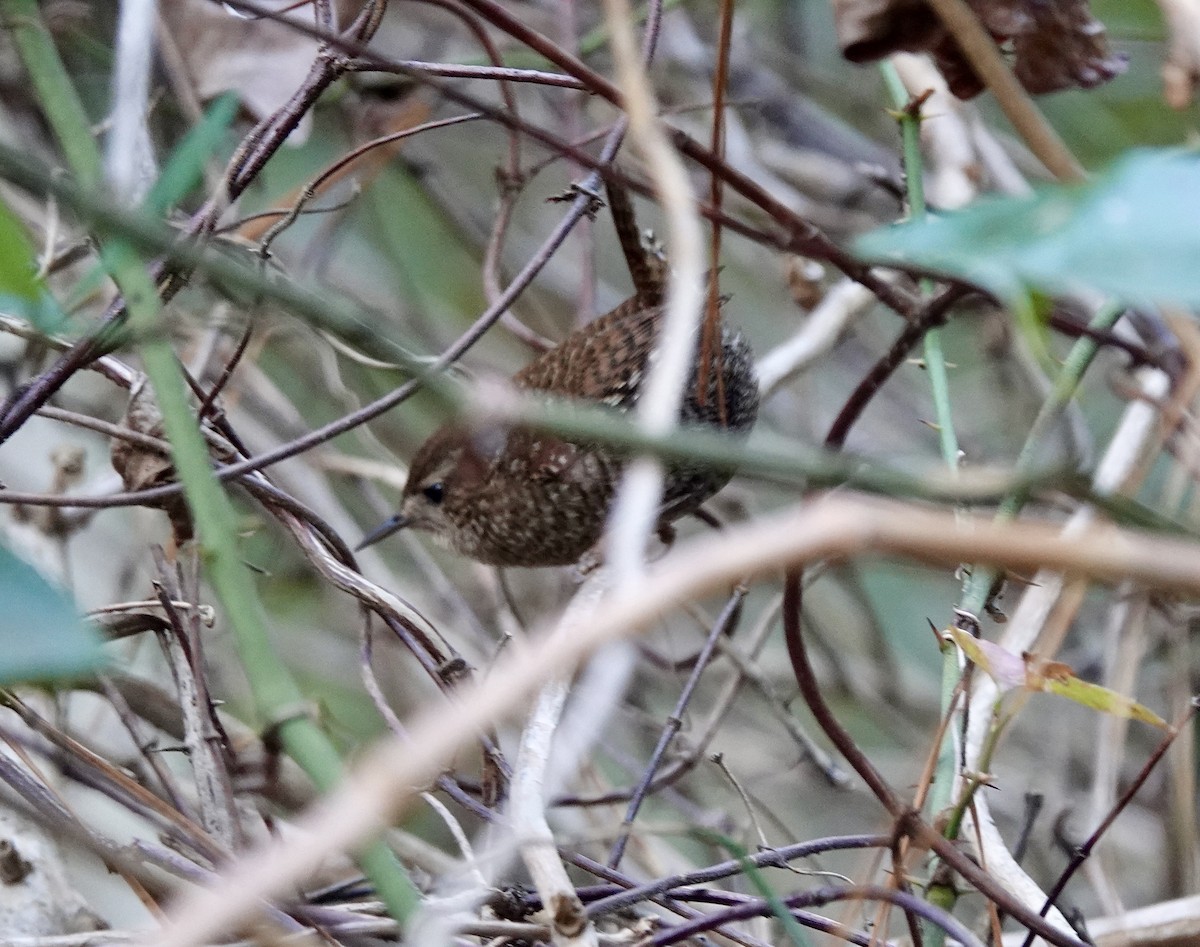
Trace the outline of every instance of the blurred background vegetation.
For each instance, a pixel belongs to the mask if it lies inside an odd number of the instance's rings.
[[[484,265],[502,196],[512,201],[493,276],[506,284],[565,215],[562,198],[586,171],[534,141],[519,140],[520,187],[504,192],[511,139],[498,123],[478,119],[369,151],[320,188],[306,212],[277,235],[261,265],[267,279],[311,289],[355,307],[358,336],[340,340],[274,301],[205,277],[191,282],[163,311],[166,338],[201,385],[212,385],[249,328],[253,330],[220,403],[248,451],[256,455],[345,415],[410,379],[409,361],[439,354],[490,305]],[[735,8],[727,111],[728,164],[843,244],[905,216],[899,128],[879,68],[843,60],[826,0],[742,0]],[[740,672],[749,675],[692,768],[646,804],[625,869],[643,879],[728,857],[717,847],[679,838],[687,825],[707,824],[751,847],[889,827],[875,801],[827,757],[800,701],[779,634],[777,582],[751,587],[737,636],[743,671],[726,655],[704,676],[672,754],[695,748],[716,695]],[[805,608],[828,697],[871,759],[902,790],[917,783],[940,718],[943,665],[934,633],[952,621],[961,575],[867,557],[811,573]],[[179,231],[216,195],[228,161],[253,126],[281,108],[309,71],[319,44],[308,35],[201,0],[176,0],[157,11],[143,176],[151,181],[228,92],[239,105],[168,220]],[[1047,887],[1107,806],[1107,791],[1137,770],[1160,736],[1051,696],[1036,696],[1006,735],[988,794],[1010,845],[1027,828],[1026,870]],[[362,680],[362,619],[357,602],[320,575],[295,537],[248,495],[235,491],[241,557],[253,572],[274,645],[340,750],[350,757],[387,727]],[[218,222],[215,244],[228,259],[251,264],[268,228],[326,168],[372,138],[469,111],[399,71],[359,68],[334,81]],[[359,557],[365,576],[409,602],[483,676],[510,637],[546,627],[578,582],[569,569],[497,574],[413,536],[403,535]],[[1050,329],[1045,360],[1005,307],[975,298],[957,307],[942,333],[953,417],[964,468],[1012,467],[1072,339]],[[1159,6],[1150,0],[1097,0],[1091,7],[1129,66],[1108,84],[1039,97],[1038,107],[1092,173],[1139,147],[1193,145],[1198,111],[1164,105],[1160,74],[1169,39]],[[1101,914],[1196,892],[1195,759],[1189,732],[1108,834],[1090,869],[1069,887],[1065,904]],[[8,511],[8,544],[60,582],[84,611],[154,598],[156,544],[173,561],[179,535],[160,509],[120,507],[47,518],[26,507]],[[1123,589],[1093,588],[1084,599],[1060,654],[1082,677],[1120,686],[1170,720],[1196,688],[1191,605]],[[408,458],[450,411],[444,400],[422,392],[395,410],[269,471],[274,483],[315,512],[351,545],[394,508]],[[510,311],[529,333],[498,324],[460,361],[458,378],[507,376],[531,357],[530,332],[553,340],[631,293],[608,216],[582,221]],[[637,679],[565,793],[586,799],[635,784],[723,599],[716,597],[675,614],[642,639]],[[848,318],[826,352],[804,364],[765,401],[753,443],[818,448],[846,400],[903,327],[896,313],[877,303]],[[743,328],[763,358],[802,329],[839,274],[726,229],[720,263],[727,318]],[[10,183],[0,183],[0,198],[21,225],[25,242],[0,251],[36,263],[67,318],[54,332],[69,341],[89,333],[114,297],[77,213]],[[0,450],[0,479],[11,491],[107,495],[121,490],[107,434],[34,416]],[[707,142],[719,7],[707,0],[669,3],[651,76],[668,122]],[[919,351],[887,382],[846,441],[849,454],[891,468],[922,473],[940,465],[939,429]],[[57,0],[38,7],[101,143],[112,111],[118,4]],[[1103,349],[1038,455],[1045,467],[1068,462],[1089,474],[1130,398],[1127,355]],[[456,4],[390,3],[370,48],[388,61],[487,65]],[[0,140],[48,170],[65,165],[9,23],[0,38]],[[103,690],[47,705],[47,719],[166,795]],[[596,4],[506,2],[505,9],[611,77],[604,17]],[[513,84],[523,119],[572,141],[607,129],[618,113],[595,95],[531,83]],[[943,96],[925,107],[925,128],[960,121],[1000,150],[1016,175],[1038,186],[1048,178],[987,94],[964,104]],[[253,690],[221,611],[203,633],[206,686],[228,717],[258,727]],[[402,717],[441,698],[434,683],[395,637],[376,631],[372,664],[388,704]],[[72,883],[99,916],[119,929],[147,924],[146,901],[86,858],[68,859]],[[1136,499],[1195,530],[1190,469],[1175,454],[1150,457]],[[144,814],[86,786],[68,766],[62,786],[82,820],[124,841],[148,830]],[[601,860],[625,804],[554,809],[561,844]],[[63,384],[52,405],[115,424],[126,417],[128,390],[83,370]],[[767,518],[804,491],[742,476],[711,505],[724,520]],[[30,314],[12,306],[0,347],[4,383],[12,390],[45,370],[54,356],[46,341],[12,333]],[[151,634],[107,644],[107,668],[170,690],[171,670]],[[455,855],[455,843],[435,810],[417,806],[404,828]],[[556,71],[515,37],[485,26],[509,67]],[[247,807],[287,820],[287,802],[256,796],[264,775],[233,772]],[[978,195],[1001,189],[991,164],[969,151],[957,169]],[[147,727],[173,779],[186,788],[190,771],[167,737]],[[727,190],[725,212],[766,232],[770,223],[760,209]],[[502,102],[494,80],[444,79],[495,108]],[[1048,491],[1029,514],[1058,522],[1075,501]],[[823,858],[816,867],[860,878],[866,870],[858,855]],[[949,161],[926,152],[930,207],[944,209],[935,178]],[[22,579],[5,596],[49,602],[53,593]],[[456,772],[477,796],[478,755],[464,754]],[[662,218],[650,200],[637,201],[642,224],[662,236]],[[642,181],[646,171],[627,147],[617,165]],[[82,453],[82,466],[64,473],[64,448]],[[760,650],[739,644],[758,626],[766,630]],[[1045,800],[1040,817],[1027,824],[1028,796]],[[1095,760],[1105,744],[1109,769],[1101,786]],[[483,825],[470,811],[454,810],[470,832]],[[10,743],[22,732],[16,718],[2,721]],[[696,193],[706,194],[707,178],[693,165]],[[136,368],[132,345],[113,356]],[[516,729],[498,734],[510,754]],[[683,539],[708,528],[685,522]],[[1001,609],[1023,588],[1017,576]]]

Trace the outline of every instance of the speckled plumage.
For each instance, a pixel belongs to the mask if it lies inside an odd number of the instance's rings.
[[[616,451],[593,444],[568,442],[553,436],[524,430],[471,432],[447,425],[431,435],[414,456],[397,521],[427,531],[459,553],[485,563],[506,566],[545,566],[573,564],[600,539],[624,461]],[[604,404],[625,412],[637,403],[662,316],[662,307],[639,305],[635,298],[577,331],[519,371],[512,380],[518,388]],[[721,326],[721,347],[708,374],[707,398],[701,399],[694,379],[681,407],[681,423],[717,427],[744,435],[755,422],[759,397],[751,350],[740,333]],[[730,480],[731,473],[679,462],[668,467],[661,520],[664,524],[697,508]]]

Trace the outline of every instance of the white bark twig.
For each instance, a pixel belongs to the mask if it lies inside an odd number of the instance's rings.
[[[582,904],[558,854],[555,839],[546,817],[545,777],[554,737],[569,688],[569,679],[558,677],[545,684],[539,694],[523,732],[512,784],[511,818],[523,861],[542,900],[543,908],[551,925],[553,942],[560,947],[594,947],[597,943],[595,929],[588,920]]]
[[[633,17],[628,0],[604,0],[618,82],[624,95],[631,139],[641,151],[665,213],[673,270],[669,283],[665,313],[647,377],[643,381],[636,411],[636,423],[648,434],[667,434],[675,427],[693,364],[694,345],[703,308],[703,234],[685,167],[659,126],[655,101],[644,67],[637,53],[631,25]],[[620,590],[642,573],[647,538],[654,526],[663,491],[663,466],[653,458],[637,458],[628,465],[612,510],[605,544]]]
[[[551,769],[551,753],[570,685],[569,677],[561,676],[550,680],[541,689],[523,732],[512,779],[510,813],[513,830],[524,862],[538,892],[551,927],[553,942],[560,947],[597,947],[597,936],[559,856],[554,836],[546,816],[546,781]],[[608,572],[601,568],[580,588],[564,613],[554,634],[558,636],[572,636],[576,626],[594,616],[608,583]]]
[[[1147,597],[1124,585],[1115,590],[1116,601],[1107,621],[1103,636],[1105,659],[1104,685],[1122,695],[1133,697],[1146,643],[1147,620],[1150,604]],[[1117,801],[1122,768],[1126,758],[1125,748],[1130,719],[1111,714],[1098,714],[1096,720],[1096,750],[1091,789],[1084,825],[1099,825]],[[1104,851],[1102,847],[1095,850],[1083,868],[1104,911],[1112,916],[1122,913],[1124,908],[1118,889],[1104,865]]]
[[[1192,103],[1197,86],[1200,82],[1200,0],[1157,0],[1169,30],[1170,38],[1168,54],[1162,68],[1165,101],[1173,108],[1184,109]]]
[[[1101,496],[1114,494],[1136,467],[1150,438],[1156,433],[1159,415],[1156,405],[1169,389],[1169,378],[1157,369],[1142,369],[1138,376],[1144,399],[1130,403],[1093,478],[1093,490]],[[998,882],[1034,911],[1041,911],[1047,895],[1016,862],[992,819],[986,793],[976,793],[964,823],[963,835],[976,849],[981,861]],[[1040,570],[1029,585],[997,644],[1015,655],[1031,651],[1064,587],[1065,575],[1059,570]],[[1000,692],[993,679],[977,674],[968,711],[968,726],[964,747],[965,771],[978,773]],[[1062,529],[1061,538],[1069,541],[1090,533],[1097,513],[1090,504],[1077,510]],[[1052,924],[1069,933],[1072,929],[1058,909],[1052,906],[1045,916]],[[1033,943],[1042,947],[1046,944],[1038,937]]]
[[[136,204],[149,190],[157,174],[146,119],[149,103],[150,75],[152,70],[157,0],[121,0],[114,55],[113,108],[105,158],[105,172],[119,199],[131,205]]]
[[[160,604],[169,619],[170,628],[157,634],[175,685],[183,727],[187,761],[192,771],[197,805],[202,826],[226,851],[236,851],[244,837],[221,734],[213,718],[200,639],[200,612],[197,607],[179,611],[169,604],[171,600],[199,600],[198,564],[193,556],[181,554],[174,565],[169,563],[161,549],[155,546],[154,557],[159,576],[154,585],[164,594]]]
[[[1088,919],[1088,931],[1097,947],[1173,947],[1200,942],[1200,894],[1188,897],[1149,905],[1114,916]],[[1021,947],[1027,932],[1020,931],[1004,934],[1003,947]]]
[[[868,289],[849,279],[844,279],[831,287],[794,335],[759,359],[756,367],[763,401],[767,400],[775,391],[833,347],[848,324],[867,309],[876,299]]]

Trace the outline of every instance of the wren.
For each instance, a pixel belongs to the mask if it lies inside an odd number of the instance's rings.
[[[359,549],[407,526],[432,533],[437,541],[478,562],[502,566],[549,566],[574,564],[599,541],[628,455],[618,449],[524,429],[479,432],[450,423],[435,431],[416,452],[401,499],[400,512],[367,536]],[[661,272],[630,246],[631,210],[626,199],[611,202],[638,293],[615,309],[568,335],[560,344],[538,356],[511,379],[517,389],[608,406],[618,412],[629,412],[637,403],[658,337],[663,314]],[[741,333],[720,323],[719,341],[703,366],[698,342],[680,414],[680,426],[699,426],[745,436],[756,420],[760,393],[750,348]],[[695,511],[731,479],[733,471],[714,469],[696,461],[675,461],[667,465],[659,526]]]

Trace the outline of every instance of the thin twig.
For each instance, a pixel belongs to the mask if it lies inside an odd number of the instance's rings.
[[[747,590],[740,585],[731,596],[712,627],[672,710],[660,734],[658,741],[629,803],[607,862],[610,869],[618,866],[624,853],[634,821],[667,750],[683,724],[684,716],[702,676],[717,648],[718,640],[732,632],[740,617],[741,609]]]
[[[1191,722],[1200,708],[1200,704],[1194,698],[1186,714],[1174,724],[1149,756],[1139,771],[1084,843],[1077,848],[1070,861],[1048,893],[1040,913],[1044,915],[1055,904],[1072,877],[1088,858],[1094,848],[1118,816],[1126,809],[1172,744]],[[1034,936],[1032,930],[1021,947],[1031,947]]]

